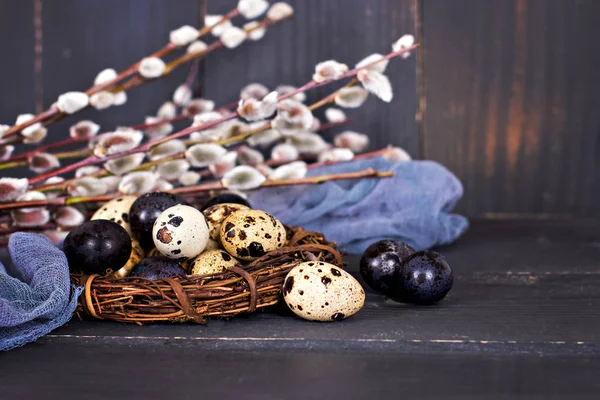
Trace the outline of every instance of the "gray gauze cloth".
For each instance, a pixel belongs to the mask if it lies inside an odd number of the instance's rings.
[[[414,161],[395,163],[381,157],[320,167],[309,170],[308,176],[360,171],[370,167],[380,171],[394,171],[394,177],[381,179],[358,179],[347,181],[332,181],[313,186],[306,185],[264,188],[253,193],[249,199],[254,208],[261,209],[272,214],[286,224],[299,226],[324,233],[328,239],[337,242],[341,249],[352,254],[360,254],[373,242],[384,239],[393,239],[405,242],[419,250],[450,243],[457,239],[468,227],[468,220],[464,217],[450,212],[463,194],[462,184],[453,174],[440,164],[430,161]]]
[[[9,350],[33,341],[57,328],[70,320],[77,306],[77,299],[84,288],[73,286],[70,281],[68,263],[64,253],[43,235],[31,233],[14,233],[9,240],[9,250],[12,261],[10,274],[2,263],[0,263],[0,350]]]

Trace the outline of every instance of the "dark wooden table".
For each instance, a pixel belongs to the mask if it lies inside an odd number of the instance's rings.
[[[396,304],[368,290],[366,307],[353,318],[337,323],[312,323],[299,320],[280,309],[227,321],[212,321],[206,326],[174,325],[135,326],[104,322],[74,321],[35,343],[0,355],[0,399],[66,398],[88,398],[92,399],[143,398],[204,399],[208,398],[267,399],[400,398],[489,399],[514,398],[543,399],[600,399],[600,235],[596,221],[537,220],[533,221],[475,221],[469,233],[456,244],[442,250],[455,270],[455,286],[447,298],[437,306],[421,307]],[[358,258],[348,258],[349,270],[356,273]]]

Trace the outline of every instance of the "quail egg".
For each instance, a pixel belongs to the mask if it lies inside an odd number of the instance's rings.
[[[202,275],[217,274],[226,271],[229,267],[238,265],[239,261],[223,250],[210,250],[204,252],[194,259],[190,266],[191,275]]]
[[[158,215],[168,208],[180,204],[188,204],[184,199],[177,195],[164,192],[149,192],[138,197],[136,201],[132,204],[130,211],[130,220],[131,228],[135,238],[139,241],[141,246],[147,251],[153,247],[153,238],[152,231],[153,225]]]
[[[248,209],[250,208],[242,204],[230,203],[223,203],[221,204],[217,204],[210,207],[203,211],[203,213],[206,218],[210,231],[210,235],[211,239],[218,241],[219,240],[221,224],[226,218],[235,212],[241,210]]]
[[[129,275],[133,269],[145,256],[144,252],[140,245],[138,241],[132,239],[132,248],[129,259],[125,265],[114,273],[114,277],[121,278]]]
[[[119,269],[126,264],[130,256],[132,247],[131,239],[123,227],[114,222],[101,219],[102,220],[87,221],[71,231],[65,239],[63,246],[71,271],[89,274],[106,274],[110,269],[115,270]]]
[[[249,209],[235,212],[228,217],[222,222],[220,234],[221,243],[226,251],[235,256],[244,260],[252,260],[262,256],[268,252],[284,246],[287,240],[286,231],[282,223],[264,211]]]
[[[130,276],[133,277],[139,277],[154,280],[158,279],[175,277],[186,278],[186,272],[176,260],[163,256],[156,256],[154,257],[147,257],[140,261],[133,269]]]
[[[146,254],[146,257],[164,257],[162,253],[155,247]],[[189,266],[192,260],[188,259],[189,260],[178,260],[178,263],[183,267],[186,272],[189,271]],[[205,247],[205,251],[209,249],[210,244],[211,246],[211,241],[210,238],[208,244],[206,249]]]
[[[153,227],[153,238],[156,248],[164,255],[173,259],[184,260],[196,257],[206,248],[209,238],[209,230],[205,217],[200,211],[190,206],[179,204],[166,209],[157,217]]]
[[[359,282],[348,273],[335,265],[323,262],[309,261],[300,264],[292,269],[285,278],[283,289],[283,296],[287,305],[296,315],[306,320],[321,321],[338,321],[352,316],[363,307],[365,299],[365,293]]]
[[[131,237],[132,233],[130,223],[129,214],[131,206],[137,198],[136,196],[123,196],[114,199],[106,203],[94,213],[90,220],[104,219],[115,222],[123,227]]]

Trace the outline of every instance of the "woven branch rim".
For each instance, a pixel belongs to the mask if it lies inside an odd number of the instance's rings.
[[[80,296],[76,313],[80,318],[84,317],[138,324],[158,322],[186,322],[205,323],[208,317],[229,318],[241,313],[247,313],[276,304],[280,301],[283,282],[288,272],[299,263],[306,261],[322,261],[331,263],[339,267],[343,267],[343,261],[335,243],[327,241],[321,233],[308,231],[298,227],[286,227],[288,238],[288,246],[271,252],[245,265],[232,268],[226,272],[212,275],[194,276],[190,275],[183,279],[173,278],[154,280],[139,278],[117,278],[110,276],[71,274],[71,282],[85,287],[84,293]]]

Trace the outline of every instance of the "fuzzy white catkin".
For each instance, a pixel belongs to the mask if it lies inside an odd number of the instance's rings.
[[[127,101],[127,95],[125,91],[119,91],[121,92],[113,93],[113,105],[117,106],[125,104]]]
[[[284,164],[272,171],[273,172],[269,175],[269,179],[277,180],[292,179],[296,179],[305,178],[307,171],[307,164],[302,161],[296,161],[288,164]]]
[[[325,116],[329,123],[338,123],[342,122],[346,120],[346,116],[344,112],[342,110],[335,108],[327,108],[325,111]]]
[[[185,172],[179,176],[178,180],[181,185],[186,186],[191,186],[196,184],[200,181],[201,177],[201,176],[198,172],[192,171],[187,171]]]
[[[165,62],[159,58],[155,57],[147,57],[141,60],[139,65],[138,70],[141,76],[147,79],[151,79],[156,78],[162,75],[166,68]]]
[[[315,72],[312,79],[316,82],[322,82],[337,79],[348,71],[348,67],[346,64],[340,63],[334,60],[328,60],[317,64],[315,68]]]
[[[219,145],[212,143],[203,143],[190,146],[185,153],[185,157],[190,164],[195,167],[205,167],[211,164],[217,163],[227,152],[225,148]]]
[[[0,126],[0,138],[4,136],[5,132],[9,130],[11,126],[3,124],[1,125]]]
[[[207,44],[201,40],[197,40],[188,45],[187,50],[186,50],[188,54],[197,53],[205,51],[207,48]]]
[[[241,15],[247,19],[251,19],[256,18],[265,13],[265,12],[269,7],[269,3],[265,0],[239,0],[237,8]]]
[[[81,178],[87,176],[91,176],[99,172],[100,171],[100,167],[94,166],[85,166],[78,168],[75,172],[75,177],[77,178]]]
[[[29,159],[29,166],[31,170],[37,173],[44,173],[51,170],[59,167],[60,163],[57,157],[51,154],[42,152],[32,155]]]
[[[258,21],[253,21],[246,23],[243,27],[244,29],[247,33],[249,39],[253,41],[257,41],[263,38],[266,32],[266,28],[259,23]]]
[[[351,149],[354,153],[358,153],[364,151],[369,145],[369,137],[366,135],[351,131],[345,131],[335,136],[334,143],[336,147],[342,147]]]
[[[5,161],[9,159],[12,155],[15,149],[16,148],[12,145],[2,145],[4,146],[0,146],[0,161]]]
[[[183,152],[186,150],[186,145],[182,140],[174,139],[160,144],[152,148],[149,155],[149,159],[153,161],[175,154]]]
[[[104,165],[105,169],[112,173],[112,174],[120,176],[138,167],[143,161],[145,157],[145,153],[135,153],[130,155],[115,159],[107,161]]]
[[[404,35],[395,42],[392,46],[393,51],[396,52],[412,47],[414,45],[415,39],[413,35],[407,34],[405,35]],[[410,56],[410,52],[406,52],[402,54],[401,58],[406,58]]]
[[[175,117],[177,113],[177,109],[174,103],[168,101],[164,103],[163,103],[157,112],[157,117],[161,119],[170,119]]]
[[[223,186],[229,189],[236,190],[250,190],[258,188],[266,179],[266,177],[256,169],[250,166],[242,165],[234,168],[223,176],[222,183]]]
[[[102,110],[108,108],[114,104],[115,97],[113,93],[106,91],[101,91],[94,94],[90,97],[90,105],[98,110]]]
[[[393,98],[393,90],[389,78],[385,75],[375,70],[363,69],[358,72],[357,77],[365,89],[374,94],[385,102],[390,102]]]
[[[384,58],[384,56],[378,53],[375,53],[368,56],[356,64],[356,68],[364,68],[365,66],[369,66],[365,69],[369,69],[377,71],[381,73],[384,73],[387,67],[389,60],[378,61]],[[375,62],[377,63],[370,65]]]
[[[243,29],[233,26],[232,26],[227,29],[221,34],[220,39],[224,46],[230,49],[236,48],[245,41],[247,37],[247,33]]]
[[[135,171],[137,172],[132,172],[124,176],[120,183],[118,188],[120,193],[127,194],[138,194],[145,193],[149,191],[154,188],[159,178],[159,175],[151,171]]]
[[[220,15],[206,15],[205,18],[204,25],[207,27],[212,27],[211,32],[215,37],[220,37],[224,31],[232,26],[231,20],[227,20],[220,22],[224,16]],[[220,25],[213,26],[218,23]]]
[[[81,138],[79,137],[90,138],[96,136],[100,129],[100,125],[97,124],[92,121],[86,120],[82,120],[75,124],[76,125],[71,126],[69,131],[72,138]]]
[[[175,89],[173,96],[173,102],[178,106],[182,107],[188,105],[192,98],[192,91],[190,87],[186,84],[181,84]]]
[[[368,91],[361,87],[357,86],[353,87],[344,88],[340,89],[335,96],[334,100],[336,105],[346,108],[357,108],[361,106],[365,101],[368,97]]]
[[[272,5],[269,9],[267,13],[267,18],[272,21],[279,21],[283,19],[291,17],[294,13],[293,7],[288,4],[284,2],[277,2]]]
[[[183,26],[170,32],[170,41],[173,45],[178,46],[183,46],[187,45],[195,40],[199,37],[199,31],[195,28],[188,25]]]
[[[59,96],[57,102],[57,106],[60,111],[68,114],[72,114],[79,111],[84,108],[89,104],[89,96],[83,92],[79,92],[74,91],[70,92],[67,92]]]
[[[319,154],[318,161],[321,162],[338,162],[349,161],[354,158],[354,153],[348,148],[335,148],[326,150]]]
[[[107,68],[98,73],[94,81],[94,85],[100,85],[105,84],[112,81],[117,78],[118,74],[115,70],[111,68]]]
[[[25,128],[21,131],[21,134],[26,137],[32,135],[43,126],[39,122],[31,125]],[[26,113],[28,114],[22,114],[18,115],[16,120],[15,125],[20,125],[28,122],[34,118],[33,114]]]

